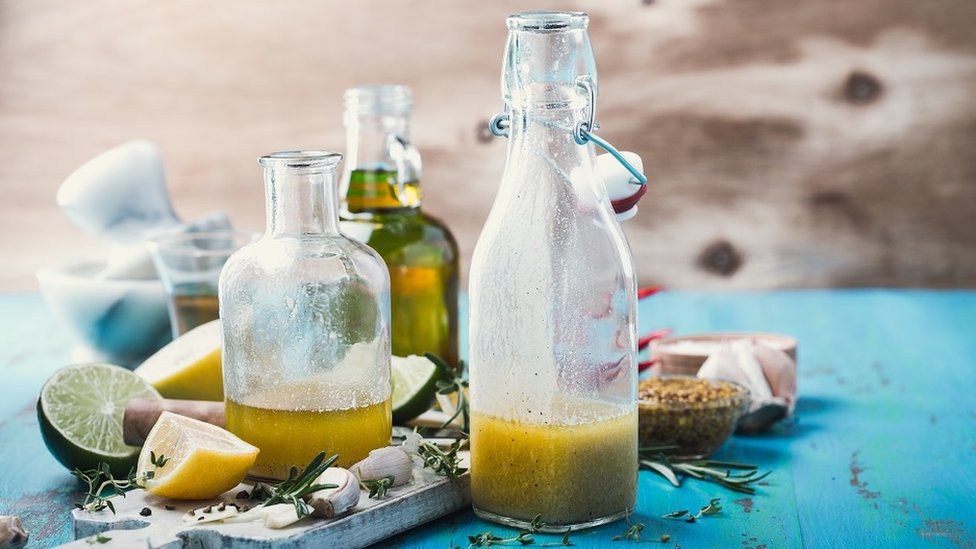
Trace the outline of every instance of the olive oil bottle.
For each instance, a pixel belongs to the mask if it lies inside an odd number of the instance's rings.
[[[400,356],[433,352],[454,366],[458,366],[458,251],[454,238],[443,223],[421,211],[420,155],[409,143],[410,90],[403,86],[371,86],[348,89],[344,97],[344,122],[347,133],[347,155],[342,184],[344,196],[340,227],[343,233],[368,245],[382,256],[388,267],[391,281],[392,333],[393,354]]]

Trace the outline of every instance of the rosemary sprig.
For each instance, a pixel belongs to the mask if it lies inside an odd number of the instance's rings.
[[[720,498],[712,498],[709,503],[701,507],[699,511],[696,514],[692,515],[689,510],[681,510],[668,513],[662,516],[662,518],[676,519],[680,519],[690,523],[696,522],[701,516],[709,516],[719,514],[722,510],[720,503]]]
[[[460,415],[462,419],[461,431],[465,433],[470,433],[470,422],[469,407],[466,394],[468,382],[461,377],[464,370],[463,361],[456,370],[449,365],[440,357],[432,353],[425,353],[425,357],[433,363],[445,379],[436,381],[437,393],[443,395],[457,394],[457,403],[453,415],[441,425],[440,429],[446,429]]]
[[[639,464],[640,468],[654,471],[667,479],[673,486],[680,487],[680,481],[677,475],[682,474],[701,480],[717,483],[732,491],[749,494],[755,494],[756,490],[752,485],[767,477],[772,471],[759,474],[757,466],[753,465],[726,461],[676,458],[667,456],[666,451],[675,449],[675,447],[666,446],[662,447],[641,448],[639,452]],[[744,471],[735,475],[733,470]]]
[[[381,499],[386,497],[387,490],[391,487],[395,477],[391,475],[379,479],[369,480],[359,480],[359,484],[365,489],[368,490],[368,497],[374,499]]]
[[[335,484],[316,484],[315,480],[338,459],[338,454],[325,459],[326,452],[320,452],[300,473],[296,467],[291,467],[287,479],[271,485],[260,483],[256,484],[249,495],[249,499],[263,500],[263,507],[281,503],[289,503],[294,505],[298,518],[300,519],[310,514],[311,510],[302,498],[323,489],[337,488]]]
[[[423,466],[432,470],[438,474],[453,478],[457,477],[465,473],[468,469],[460,467],[460,458],[457,456],[460,449],[461,440],[455,440],[446,452],[442,450],[435,444],[425,439],[420,442],[418,449],[418,454],[423,461]]]
[[[89,512],[95,512],[108,508],[114,515],[116,512],[115,507],[111,499],[117,497],[125,497],[125,492],[137,488],[143,488],[146,481],[152,479],[156,471],[164,467],[170,459],[162,455],[157,456],[152,450],[150,454],[150,462],[154,467],[153,471],[148,471],[141,475],[136,475],[135,470],[131,470],[125,480],[115,478],[108,463],[100,462],[96,468],[87,470],[76,468],[70,473],[86,484],[87,488],[83,502],[74,504],[76,508]]]

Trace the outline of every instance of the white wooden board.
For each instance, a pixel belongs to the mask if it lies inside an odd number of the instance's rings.
[[[198,548],[253,549],[276,549],[310,547],[328,547],[338,549],[350,549],[364,547],[411,528],[470,505],[470,481],[468,473],[456,479],[449,479],[415,465],[413,482],[390,490],[383,500],[368,499],[366,491],[361,491],[359,503],[350,513],[336,519],[307,518],[284,529],[268,529],[259,522],[199,525],[184,523],[181,518],[187,511],[222,501],[241,503],[234,495],[244,489],[250,490],[250,484],[242,484],[214,501],[176,502],[156,497],[141,490],[130,491],[125,497],[113,500],[118,514],[105,510],[94,513],[73,510],[75,541],[62,547],[91,548],[90,538],[98,534],[112,539],[93,546],[110,548],[145,547],[152,549]],[[151,516],[143,517],[139,513],[146,506],[152,510]],[[176,509],[166,511],[165,504],[172,505]]]

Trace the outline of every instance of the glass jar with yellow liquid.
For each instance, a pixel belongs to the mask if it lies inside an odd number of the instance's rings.
[[[353,88],[346,91],[344,98],[344,122],[347,133],[347,157],[342,183],[344,199],[340,225],[344,233],[368,245],[380,253],[389,268],[391,284],[393,354],[400,356],[430,352],[438,355],[454,366],[458,366],[458,250],[454,238],[443,223],[421,211],[421,157],[409,141],[411,94],[405,86],[384,85]]]
[[[391,439],[390,326],[389,277],[383,261],[374,250],[341,234],[338,223],[337,168],[341,155],[325,151],[280,152],[258,158],[265,171],[268,229],[263,237],[241,248],[228,259],[219,280],[220,315],[223,326],[223,370],[228,430],[261,449],[251,476],[272,479],[286,478],[290,467],[304,467],[317,453],[339,454],[338,465],[348,466],[367,456],[370,450],[388,445]]]
[[[473,254],[470,278],[471,487],[474,510],[482,518],[525,529],[538,513],[552,532],[594,526],[622,518],[634,508],[637,488],[636,328],[636,281],[632,256],[595,167],[594,150],[585,140],[577,141],[580,128],[591,129],[596,87],[596,69],[586,30],[587,15],[574,12],[534,12],[510,16],[502,83],[507,115],[496,118],[493,131],[509,138],[507,163],[499,191]]]

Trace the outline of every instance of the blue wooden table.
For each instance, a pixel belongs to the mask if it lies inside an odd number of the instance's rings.
[[[976,540],[976,292],[896,291],[804,291],[722,294],[671,292],[653,297],[641,305],[641,331],[669,325],[679,334],[719,330],[756,330],[788,333],[799,338],[799,399],[796,416],[764,436],[734,437],[716,457],[754,463],[773,471],[754,497],[742,497],[713,484],[689,480],[676,489],[652,473],[641,472],[637,512],[630,521],[643,523],[645,539],[668,534],[671,541],[660,546],[760,548],[789,547],[974,547]],[[37,430],[34,399],[48,375],[67,362],[71,341],[51,318],[36,295],[0,295],[0,366],[3,376],[0,403],[0,514],[20,514],[31,533],[31,546],[50,546],[71,540],[69,510],[78,495],[73,479],[48,455]],[[397,547],[467,547],[467,536],[488,530],[502,536],[513,531],[483,522],[467,510],[403,534],[386,544]],[[610,542],[628,527],[623,522],[571,535],[578,547],[627,546],[630,542]],[[659,518],[668,511],[697,508],[713,497],[721,497],[722,513],[691,524]],[[537,542],[558,541],[558,536],[537,536]]]

